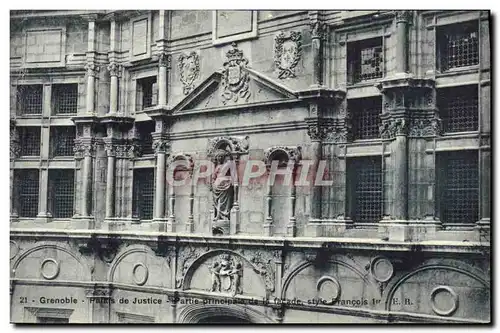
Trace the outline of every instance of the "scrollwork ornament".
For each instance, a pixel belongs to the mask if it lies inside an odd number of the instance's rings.
[[[301,33],[297,31],[291,31],[288,33],[280,32],[275,38],[274,61],[276,66],[279,71],[278,78],[283,79],[295,77],[295,68],[300,60],[302,51],[301,48],[302,45],[301,40]]]
[[[194,87],[194,81],[199,77],[200,73],[200,63],[198,54],[194,50],[188,54],[181,54],[178,59],[178,66],[180,74],[180,80],[183,85],[183,93],[186,95],[190,93]]]
[[[437,118],[433,118],[431,119],[417,119],[413,121],[409,131],[409,136],[414,137],[432,137],[441,135],[442,133],[441,121]]]
[[[227,60],[223,64],[224,69],[223,69],[221,85],[222,89],[221,94],[223,104],[227,104],[228,101],[238,102],[240,98],[247,101],[251,94],[249,90],[249,75],[246,69],[248,61],[243,55],[243,52],[237,48],[236,43],[232,43],[232,49],[227,52],[226,55]]]
[[[85,65],[85,69],[87,73],[88,76],[96,76],[100,69],[101,68],[94,63],[90,62]]]
[[[402,118],[398,118],[396,119],[390,119],[383,122],[379,129],[380,134],[381,138],[386,139],[390,139],[396,136],[401,135],[408,135],[408,125],[406,120]]]
[[[155,155],[159,153],[166,153],[168,152],[170,147],[170,143],[167,139],[163,138],[159,138],[161,139],[156,139],[153,141],[152,148],[155,153]]]
[[[261,251],[257,251],[251,258],[250,261],[253,265],[255,271],[264,277],[267,292],[274,292],[275,288],[275,270],[274,263],[272,258],[267,258]]]

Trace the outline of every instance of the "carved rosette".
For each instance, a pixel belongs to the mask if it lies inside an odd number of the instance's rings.
[[[238,102],[240,98],[247,101],[251,94],[249,90],[249,83],[250,79],[246,67],[249,61],[243,56],[243,52],[236,47],[236,43],[232,42],[232,49],[227,52],[226,55],[227,60],[224,62],[223,67],[221,86],[221,92],[222,101],[225,105],[228,101]]]
[[[171,55],[170,55],[163,52],[159,54],[158,59],[158,63],[159,67],[165,67],[170,68],[171,66]]]
[[[85,69],[87,73],[88,76],[96,76],[100,69],[101,68],[94,63],[90,62],[85,65]]]
[[[120,76],[121,70],[122,68],[123,67],[118,64],[114,62],[113,62],[109,64],[107,68],[109,72],[110,76],[116,76],[116,77]]]
[[[402,118],[398,118],[396,119],[390,119],[383,121],[383,122],[379,129],[381,138],[384,139],[389,139],[393,138],[398,135],[408,135],[408,124],[406,120]]]
[[[432,137],[441,135],[442,133],[441,121],[437,118],[433,118],[431,119],[414,119],[411,124],[409,131],[409,137]]]
[[[183,85],[183,93],[186,95],[192,91],[194,87],[194,81],[199,77],[200,73],[200,65],[199,56],[196,51],[191,51],[193,52],[181,54],[178,59],[178,65],[180,76],[180,80]]]
[[[301,40],[301,33],[298,31],[291,31],[287,33],[281,32],[275,36],[274,59],[275,64],[279,72],[278,75],[278,79],[295,78],[295,68],[300,60],[302,51],[301,48],[302,45]]]
[[[267,292],[272,293],[275,289],[275,276],[274,253],[257,251],[250,257],[250,261],[254,268],[254,270],[264,278]]]

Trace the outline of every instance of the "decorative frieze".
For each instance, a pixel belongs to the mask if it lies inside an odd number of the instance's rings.
[[[96,63],[90,62],[85,65],[85,69],[87,73],[88,76],[96,76],[100,70],[100,67],[95,64]]]
[[[398,118],[396,119],[390,119],[383,121],[383,122],[379,129],[381,138],[384,139],[390,139],[396,136],[401,135],[408,135],[408,123],[406,119],[402,118]]]
[[[75,144],[73,150],[75,154],[75,159],[80,159],[87,156],[93,156],[95,153],[97,146],[98,143],[92,139],[83,139],[79,138],[81,139],[75,139]]]
[[[435,117],[436,118],[415,119],[411,121],[411,125],[409,131],[409,137],[432,137],[441,135],[442,131],[441,120]]]
[[[278,74],[278,79],[295,78],[295,68],[298,64],[301,58],[302,52],[301,48],[302,44],[300,31],[291,31],[286,33],[282,32],[275,36],[274,55],[274,61],[279,73]]]
[[[223,67],[221,86],[222,90],[221,95],[223,104],[225,104],[229,101],[236,103],[240,99],[247,101],[251,94],[249,90],[249,83],[250,79],[246,68],[248,61],[244,56],[242,51],[238,49],[236,43],[232,42],[232,49],[226,53],[227,60],[224,62]]]
[[[171,66],[171,55],[170,55],[163,52],[159,54],[158,59],[158,63],[159,67],[163,67],[170,68]]]
[[[116,76],[116,77],[120,76],[121,71],[122,67],[122,66],[115,62],[113,62],[108,65],[107,69],[109,72],[110,76]]]
[[[200,63],[198,53],[193,51],[189,53],[184,53],[179,56],[178,60],[178,64],[179,74],[180,80],[183,86],[183,92],[186,96],[191,92],[194,87],[194,81],[199,77],[200,73]]]

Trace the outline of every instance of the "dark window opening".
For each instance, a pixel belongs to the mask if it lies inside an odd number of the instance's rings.
[[[32,169],[28,170],[15,170],[14,174],[15,194],[13,199],[16,203],[19,217],[36,217],[38,213],[39,187],[39,170]]]
[[[57,84],[52,86],[52,95],[53,109],[55,114],[72,114],[77,113],[78,101],[78,84]]]
[[[349,43],[347,52],[348,72],[348,83],[352,84],[367,80],[369,80],[383,77],[383,68],[384,64],[383,55],[383,50],[382,37]]]
[[[348,175],[349,179],[348,184],[349,188],[348,190],[350,198],[350,215],[355,223],[371,224],[375,225],[381,220],[382,216],[383,189],[381,159],[380,157],[362,157],[358,158],[353,158],[348,160]]]
[[[21,150],[21,156],[40,156],[41,136],[41,127],[18,127],[19,131],[20,142]]]
[[[156,77],[149,77],[137,80],[137,90],[136,103],[137,105],[136,110],[142,110],[157,104],[157,94]]]
[[[154,153],[152,145],[153,141],[152,133],[155,132],[155,121],[147,121],[145,122],[136,123],[136,127],[138,134],[139,140],[139,144],[141,148],[142,155],[149,155]]]
[[[71,218],[74,214],[74,170],[70,169],[60,169],[56,170],[49,170],[49,191],[48,191],[52,216],[55,218]]]
[[[153,218],[154,187],[154,169],[150,168],[145,168],[143,169],[135,169],[133,177],[133,215],[138,218],[142,220],[149,220]]]
[[[51,156],[74,156],[74,142],[76,135],[75,127],[67,126],[60,126],[58,127],[52,127],[50,135],[51,135]]]
[[[444,26],[438,29],[437,34],[439,66],[442,71],[445,71],[453,68],[457,68],[475,65],[479,64],[479,45],[478,24],[476,20],[472,22],[468,22]]]
[[[476,85],[471,85],[469,86],[465,86],[449,88],[443,88],[438,90],[438,106],[443,124],[444,132],[449,132],[478,131],[478,89]]]
[[[379,128],[381,124],[382,101],[381,97],[371,97],[369,98],[364,98],[349,100],[348,103],[348,108],[351,116],[353,136],[354,139],[371,139],[380,137],[380,133]]]
[[[36,115],[42,113],[43,97],[43,85],[24,85],[22,86],[18,86],[17,91],[17,108],[20,114],[27,115]]]
[[[449,226],[472,225],[478,220],[479,208],[478,197],[479,199],[479,190],[478,159],[478,155],[477,151],[463,151],[459,152],[454,152],[438,153],[437,160],[438,192],[439,190],[438,206],[442,223]]]

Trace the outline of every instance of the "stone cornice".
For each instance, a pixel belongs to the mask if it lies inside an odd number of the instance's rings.
[[[149,232],[141,233],[136,230],[115,232],[111,231],[81,230],[23,229],[11,228],[10,233],[11,239],[41,239],[45,241],[56,240],[74,241],[78,243],[87,241],[93,238],[100,239],[118,238],[122,241],[137,241],[143,243],[156,244],[160,241],[172,245],[182,246],[186,244],[212,247],[243,246],[252,246],[271,249],[282,247],[301,249],[346,249],[362,251],[369,251],[412,252],[417,250],[421,252],[454,253],[483,254],[490,251],[490,243],[484,242],[438,241],[404,242],[394,242],[375,239],[355,238],[309,237],[277,237],[233,235],[227,236],[168,234],[161,232]]]
[[[382,93],[388,90],[395,89],[418,88],[433,89],[435,86],[435,80],[429,79],[415,78],[411,75],[402,75],[398,77],[397,76],[388,78],[378,83],[376,86]]]
[[[310,88],[303,90],[297,92],[299,99],[303,100],[318,99],[334,99],[341,100],[345,98],[346,92],[343,90],[330,89],[325,86],[322,87]]]

